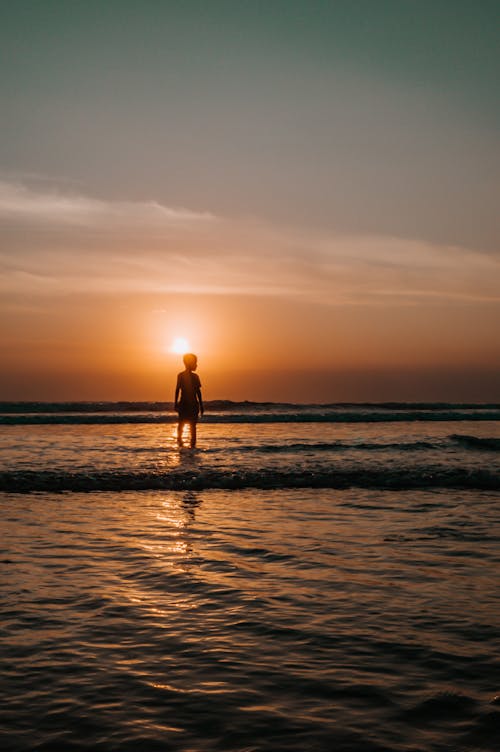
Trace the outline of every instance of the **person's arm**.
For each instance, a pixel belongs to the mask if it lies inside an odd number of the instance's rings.
[[[180,378],[178,375],[176,385],[174,403],[174,408],[177,412],[178,411],[179,405],[178,399],[180,390]]]
[[[200,409],[200,413],[202,417],[204,413],[204,409],[201,391],[201,385],[198,385],[196,389],[196,394],[198,401]]]

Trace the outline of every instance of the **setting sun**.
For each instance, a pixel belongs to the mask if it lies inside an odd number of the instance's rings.
[[[189,343],[187,339],[183,337],[176,337],[173,342],[170,348],[170,352],[177,354],[183,354],[187,353],[190,349]]]

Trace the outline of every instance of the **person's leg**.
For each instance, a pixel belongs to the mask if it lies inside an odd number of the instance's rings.
[[[195,448],[196,444],[197,434],[197,425],[196,421],[191,421],[190,423],[190,427],[191,443],[190,441],[191,448]]]
[[[181,420],[179,420],[177,430],[177,440],[178,446],[182,446],[183,445],[182,438],[183,431],[185,423],[185,421]]]

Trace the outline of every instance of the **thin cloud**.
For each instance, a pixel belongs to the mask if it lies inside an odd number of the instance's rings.
[[[498,260],[493,256],[470,249],[430,243],[414,239],[373,235],[345,235],[271,225],[245,218],[221,218],[210,214],[166,207],[157,202],[108,201],[60,192],[35,190],[20,184],[0,182],[0,216],[5,227],[3,249],[0,255],[0,290],[10,294],[52,295],[74,293],[161,293],[270,296],[307,300],[326,306],[365,304],[417,305],[430,298],[452,301],[497,302]]]
[[[208,212],[194,212],[184,208],[167,207],[156,201],[133,202],[127,201],[106,201],[76,194],[72,195],[54,191],[45,191],[35,190],[20,183],[0,181],[0,220],[20,222],[26,225],[42,223],[53,227],[62,226],[92,226],[96,227],[117,226],[131,226],[144,225],[156,227],[164,225],[206,222],[216,218]]]

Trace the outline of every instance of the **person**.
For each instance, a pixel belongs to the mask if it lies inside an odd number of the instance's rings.
[[[191,353],[188,353],[183,356],[183,361],[185,366],[185,370],[178,374],[174,401],[175,409],[178,413],[179,418],[177,432],[177,442],[180,447],[183,446],[182,436],[185,424],[188,424],[190,428],[190,445],[192,449],[196,446],[197,430],[197,424],[199,413],[203,417],[204,410],[201,392],[201,385],[199,377],[195,372],[197,367],[197,356]]]

